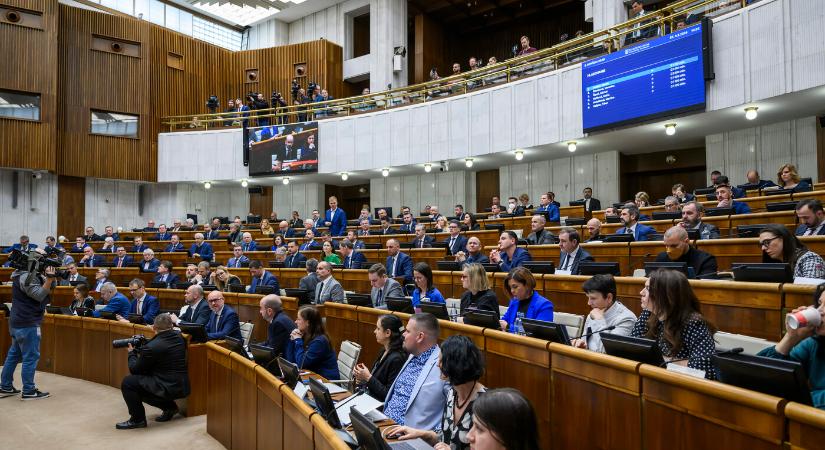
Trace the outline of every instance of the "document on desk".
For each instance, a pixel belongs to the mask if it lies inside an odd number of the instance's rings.
[[[308,388],[304,383],[299,381],[296,385],[294,389],[294,393],[301,399],[303,399],[306,395]]]
[[[334,383],[324,383],[324,385],[328,390],[331,395],[347,392],[346,389],[345,389]]]
[[[384,403],[366,394],[362,394],[353,399],[345,399],[340,402],[336,406],[339,418],[342,424],[346,426],[351,424],[350,415],[350,408],[354,407],[359,412],[365,415],[374,422],[386,419],[386,416],[375,410]],[[337,408],[341,405],[340,409]]]

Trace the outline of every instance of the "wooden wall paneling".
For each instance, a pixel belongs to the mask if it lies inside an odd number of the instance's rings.
[[[2,60],[0,67],[0,89],[6,89],[40,94],[40,121],[0,119],[0,166],[54,171],[56,167],[57,78],[58,68],[55,63],[58,53],[58,2],[46,0],[2,0],[5,7],[13,10],[17,8],[42,13],[41,20],[42,29],[4,23],[0,25],[0,53]]]
[[[283,450],[283,399],[280,391],[281,381],[261,366],[256,366],[257,402],[257,411],[256,415],[257,425],[257,448],[263,448],[275,450]]]
[[[115,384],[120,385],[122,378],[117,380],[110,380],[111,373],[109,369],[111,356],[110,321],[105,319],[94,319],[82,320],[82,355],[77,355],[76,359],[82,361],[82,379],[102,384]],[[60,342],[65,340],[72,346],[76,346],[77,340],[67,340],[56,332],[56,349],[58,366],[62,365],[61,361],[66,357],[71,355],[71,351],[64,353]],[[68,316],[77,320],[78,333],[81,324],[80,317]],[[56,324],[61,324],[63,316],[56,316],[55,320]],[[77,361],[73,361],[73,365],[77,365]],[[122,357],[126,359],[125,355],[118,354]]]
[[[260,186],[262,193],[249,193],[250,214],[254,214],[259,215],[264,218],[268,218],[273,208],[273,186]],[[271,224],[273,228],[277,229],[277,224]]]
[[[208,383],[210,387],[207,402],[207,432],[227,448],[232,448],[232,413],[231,362],[230,351],[213,343],[207,343],[208,349],[207,355]]]
[[[232,373],[231,382],[231,407],[232,448],[239,449],[250,449],[256,447],[257,433],[257,421],[255,416],[257,408],[256,364],[247,358],[232,352],[230,356]]]
[[[58,199],[57,234],[65,236],[72,242],[76,235],[85,228],[85,179],[83,178],[58,175]]]
[[[83,354],[90,352],[90,347],[95,344],[84,337],[83,324],[80,317],[59,315],[54,317],[54,335],[55,343],[54,352],[55,356],[54,370],[56,374],[74,378],[82,378],[84,371],[79,363]],[[93,332],[89,333],[96,338],[100,337],[95,328],[92,328]],[[108,324],[103,332],[104,338],[108,337]],[[108,359],[102,358],[104,362],[108,365]],[[105,323],[103,319],[95,319]]]

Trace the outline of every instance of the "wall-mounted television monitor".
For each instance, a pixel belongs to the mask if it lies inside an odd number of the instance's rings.
[[[709,22],[703,22],[673,33],[623,48],[615,52],[583,63],[581,68],[583,129],[586,133],[649,121],[695,111],[704,111],[706,104],[706,80],[712,78]]]
[[[244,128],[244,162],[249,168],[249,176],[269,176],[286,175],[302,173],[313,173],[318,171],[318,129],[317,122],[306,122],[294,124]]]

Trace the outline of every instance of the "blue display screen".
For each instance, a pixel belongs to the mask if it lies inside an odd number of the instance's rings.
[[[632,46],[582,64],[582,96],[583,128],[585,132],[628,124],[666,115],[693,110],[704,110],[706,98],[703,53],[702,23],[677,32]]]

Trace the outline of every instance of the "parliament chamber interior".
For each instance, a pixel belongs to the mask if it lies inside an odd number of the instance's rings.
[[[0,0],[0,362],[0,430],[0,448],[74,447],[61,433],[88,435],[87,448],[148,447],[194,435],[198,448],[279,449],[819,449],[825,446],[825,27],[825,3],[820,0],[472,0]]]

